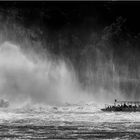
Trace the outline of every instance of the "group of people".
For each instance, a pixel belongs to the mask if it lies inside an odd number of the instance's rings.
[[[101,110],[105,111],[140,111],[140,102],[134,102],[120,101],[115,100],[114,105],[110,105],[105,107],[106,108]]]
[[[135,111],[140,109],[140,105],[135,105],[137,104],[133,105],[128,105],[124,103],[125,104],[121,104],[110,106],[107,107],[106,110],[111,111]]]
[[[140,105],[133,104],[135,105],[130,104],[128,105],[124,103],[123,105],[121,104],[122,105],[119,104],[114,107],[128,108],[140,108]]]

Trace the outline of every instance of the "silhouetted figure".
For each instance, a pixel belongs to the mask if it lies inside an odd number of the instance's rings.
[[[124,103],[123,107],[126,108],[128,106]]]

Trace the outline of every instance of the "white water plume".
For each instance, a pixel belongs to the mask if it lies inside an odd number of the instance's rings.
[[[31,59],[25,55],[20,47],[9,42],[6,42],[0,45],[0,97],[8,99],[10,102],[14,103],[18,103],[22,104],[26,102],[42,103],[51,104],[58,104],[68,102],[73,102],[80,101],[82,96],[82,92],[77,81],[73,71],[72,70],[68,70],[66,63],[64,61],[52,62],[48,60],[47,59],[43,61],[39,60],[35,62]]]

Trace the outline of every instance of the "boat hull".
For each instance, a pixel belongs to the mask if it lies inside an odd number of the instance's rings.
[[[140,112],[140,108],[119,108],[115,107],[117,108],[104,108],[100,110],[107,112],[111,112],[114,111],[115,112],[119,111],[124,112]]]

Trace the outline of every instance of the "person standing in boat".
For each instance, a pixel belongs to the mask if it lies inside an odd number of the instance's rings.
[[[117,100],[116,98],[114,101],[114,106],[116,106]]]

